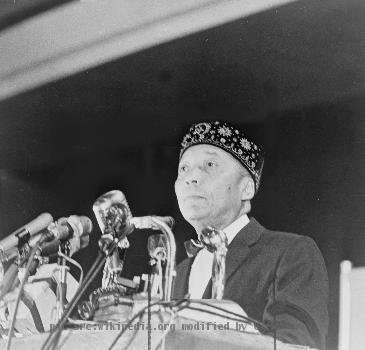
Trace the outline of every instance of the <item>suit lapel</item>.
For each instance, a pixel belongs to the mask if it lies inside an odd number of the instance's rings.
[[[243,262],[247,257],[250,251],[250,247],[256,243],[259,239],[264,229],[256,220],[252,217],[247,225],[243,228],[238,233],[228,247],[228,250],[226,258],[226,283],[232,275],[236,270]]]
[[[176,269],[176,275],[174,287],[173,289],[174,291],[173,297],[176,299],[182,299],[188,292],[188,284],[191,267],[192,264],[194,259],[192,258],[188,258],[179,263],[179,264]]]

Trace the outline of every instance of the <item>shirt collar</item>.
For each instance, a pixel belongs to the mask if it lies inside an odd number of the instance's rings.
[[[244,214],[238,218],[224,229],[223,230],[225,233],[227,238],[228,244],[229,245],[235,237],[236,236],[238,232],[240,232],[242,228],[246,226],[250,221],[247,215],[245,214]]]

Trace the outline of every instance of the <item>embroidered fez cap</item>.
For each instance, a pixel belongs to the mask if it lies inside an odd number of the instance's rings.
[[[264,162],[264,153],[263,148],[256,143],[241,131],[227,122],[223,121],[213,121],[211,122],[203,122],[194,124],[190,127],[181,144],[180,159],[186,150],[192,146],[202,144],[207,144],[216,146],[226,151],[232,155],[246,168],[253,178],[255,185],[255,192],[258,190]]]

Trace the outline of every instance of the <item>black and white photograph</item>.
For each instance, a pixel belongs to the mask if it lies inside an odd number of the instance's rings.
[[[208,350],[365,350],[365,0],[0,0],[0,349],[9,350]]]

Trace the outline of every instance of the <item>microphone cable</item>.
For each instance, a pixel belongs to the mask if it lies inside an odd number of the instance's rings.
[[[61,252],[58,252],[57,255],[63,258],[71,264],[75,266],[75,267],[79,269],[80,275],[78,283],[79,283],[79,287],[82,284],[84,276],[84,274],[82,266],[75,260],[69,257]]]
[[[151,309],[150,308],[157,305],[168,306],[172,308],[177,307],[179,308],[173,313],[175,314],[181,310],[186,308],[197,311],[201,311],[215,316],[223,316],[216,312],[203,309],[196,307],[189,306],[191,300],[183,298],[176,301],[167,302],[165,301],[157,301],[148,305],[143,308],[130,319],[125,326],[117,336],[107,350],[112,350],[118,341],[130,326],[137,318],[141,318],[146,311]],[[220,311],[222,311],[233,316],[227,318],[233,321],[243,321],[253,323],[261,326],[267,329],[266,325],[260,322],[249,317],[246,317],[236,313],[226,310],[223,308],[204,302],[199,302],[198,300],[194,300],[194,303],[198,303],[205,306],[208,306]],[[169,329],[167,327],[167,332],[164,333],[162,339],[167,335]],[[184,301],[187,305],[178,306],[184,303]],[[169,323],[172,323],[172,318]],[[128,346],[131,345],[129,341]]]
[[[170,308],[175,307],[187,300],[185,299],[179,299],[181,300],[173,301],[166,301],[160,300],[147,305],[140,310],[132,317],[118,334],[112,343],[109,347],[108,350],[112,350],[112,349],[116,344],[118,341],[134,321],[138,318],[142,318],[142,317],[146,310],[148,310],[154,306],[159,305],[170,307]]]
[[[243,320],[245,322],[252,323],[256,325],[260,326],[267,330],[269,332],[271,331],[270,330],[267,325],[248,316],[244,316],[234,312],[227,310],[223,308],[207,302],[205,302],[198,300],[194,300],[194,304],[195,303],[210,307],[217,310],[222,311],[230,315],[237,317],[239,319],[233,319],[232,317],[232,320],[241,321]],[[207,310],[201,309],[201,311],[205,311],[208,313],[212,313]],[[187,306],[187,308],[191,308],[193,307]],[[214,313],[212,314],[216,315],[220,314]]]
[[[216,312],[203,309],[196,307],[189,306],[190,300],[185,298],[169,302],[160,300],[150,304],[144,307],[131,318],[116,337],[112,343],[107,350],[112,350],[112,349],[130,326],[137,318],[141,318],[146,311],[152,307],[157,305],[168,306],[172,308],[176,307],[185,302],[188,305],[183,305],[179,307],[175,314],[179,311],[186,308],[197,311],[201,311],[215,316],[223,316]],[[217,306],[204,302],[198,300],[194,300],[194,302],[205,306],[211,307],[214,309],[224,312],[232,316],[227,318],[233,321],[243,321],[253,323],[262,327],[269,331],[268,327],[263,323],[252,318],[244,316]],[[168,332],[164,333],[164,336],[166,336]],[[171,319],[169,323],[172,323]]]

